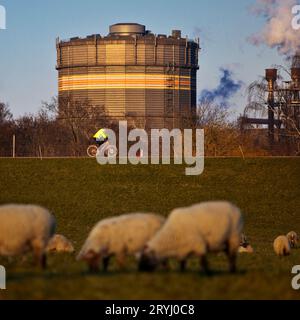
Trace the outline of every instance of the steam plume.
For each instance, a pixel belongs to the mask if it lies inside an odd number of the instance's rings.
[[[235,81],[233,78],[233,72],[227,69],[221,68],[220,70],[222,74],[220,81],[218,85],[215,89],[211,90],[202,90],[200,98],[200,102],[213,102],[220,105],[221,107],[225,108],[229,107],[229,102],[230,98],[240,90],[244,82],[240,81]]]
[[[264,44],[272,48],[276,48],[280,54],[290,57],[294,55],[300,48],[300,31],[294,30],[292,26],[292,21],[294,17],[292,13],[292,8],[297,4],[297,0],[257,0],[255,5],[251,8],[251,12],[254,14],[265,18],[266,24],[264,28],[258,33],[253,35],[249,38],[249,42],[256,46]]]

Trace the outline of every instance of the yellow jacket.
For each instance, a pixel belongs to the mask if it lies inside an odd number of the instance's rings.
[[[107,139],[108,137],[104,130],[105,129],[100,129],[93,137],[93,138],[97,139],[104,138],[102,139]]]

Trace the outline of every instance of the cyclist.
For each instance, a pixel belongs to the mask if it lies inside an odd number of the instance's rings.
[[[104,129],[100,129],[93,137],[95,139],[96,143],[99,147],[108,141],[108,136],[105,131]]]

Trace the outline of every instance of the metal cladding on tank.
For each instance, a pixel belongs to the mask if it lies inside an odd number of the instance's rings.
[[[146,27],[143,25],[135,23],[119,23],[111,26],[110,27],[110,35],[119,35],[123,36],[134,35],[144,35],[146,32]]]
[[[181,37],[181,30],[172,30],[172,37],[178,39],[182,38]]]
[[[191,124],[191,120],[196,110],[197,75],[198,65],[199,41],[194,41],[181,37],[181,31],[175,29],[170,36],[156,36],[143,25],[135,23],[121,23],[110,26],[108,36],[95,35],[84,38],[75,38],[65,41],[57,40],[57,64],[59,88],[59,102],[74,105],[81,102],[97,109],[107,120],[126,120],[133,126],[144,128],[164,128],[187,127],[187,123]]]
[[[276,81],[278,76],[277,77],[278,70],[276,69],[266,69],[266,76],[265,76],[267,81]]]

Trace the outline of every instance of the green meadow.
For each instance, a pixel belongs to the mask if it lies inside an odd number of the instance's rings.
[[[166,216],[174,208],[209,200],[230,200],[241,208],[245,218],[245,231],[256,253],[250,255],[239,255],[238,272],[234,275],[228,273],[228,267],[225,255],[221,254],[208,256],[213,273],[209,277],[201,272],[197,260],[191,260],[185,273],[180,272],[176,261],[171,261],[171,271],[160,270],[155,273],[138,273],[135,260],[129,257],[125,270],[119,270],[114,260],[108,273],[89,274],[86,264],[75,260],[76,254],[49,255],[47,271],[42,271],[32,265],[30,256],[9,259],[0,257],[0,264],[7,268],[7,291],[0,291],[0,299],[300,299],[300,291],[293,290],[291,286],[292,277],[291,270],[294,265],[300,264],[300,249],[294,249],[289,257],[280,258],[275,255],[272,248],[273,240],[279,235],[294,230],[300,233],[300,158],[236,159],[206,159],[204,173],[199,176],[185,176],[184,171],[185,167],[172,165],[168,166],[99,166],[95,160],[85,159],[47,159],[43,160],[23,159],[0,159],[0,204],[11,203],[33,203],[47,207],[55,214],[57,221],[57,231],[71,239],[78,253],[92,226],[101,219],[132,212],[155,212]]]

